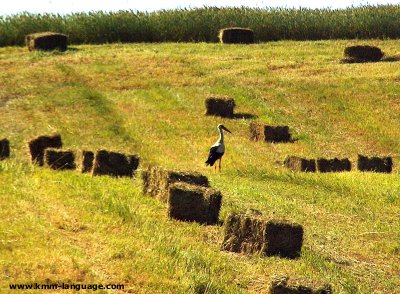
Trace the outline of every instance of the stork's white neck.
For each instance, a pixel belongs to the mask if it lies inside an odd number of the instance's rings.
[[[223,143],[224,139],[224,135],[222,129],[220,128],[218,128],[219,134],[220,132],[220,137],[218,141],[222,143]]]

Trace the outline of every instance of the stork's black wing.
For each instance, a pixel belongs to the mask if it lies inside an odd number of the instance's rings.
[[[213,166],[216,161],[222,157],[224,153],[219,153],[217,152],[218,146],[214,146],[210,149],[207,161],[205,162],[206,166],[211,165],[209,166]]]

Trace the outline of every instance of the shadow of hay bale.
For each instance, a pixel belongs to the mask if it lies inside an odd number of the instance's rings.
[[[328,284],[322,285],[324,286],[319,287],[314,290],[313,288],[307,286],[292,284],[294,285],[288,285],[288,282],[289,278],[285,276],[280,276],[282,277],[276,277],[272,279],[270,288],[269,293],[272,294],[332,294],[333,292],[332,286]]]
[[[225,233],[223,242],[221,246],[222,250],[230,251],[239,253],[254,254],[259,254],[263,256],[278,256],[291,259],[300,257],[301,249],[303,242],[303,229],[301,225],[295,223],[291,223],[287,221],[271,220],[265,220],[262,216],[253,214],[243,213],[231,213],[225,221]]]
[[[218,116],[226,118],[232,118],[234,117],[234,113],[235,103],[233,98],[218,96],[220,97],[213,96],[215,97],[210,97],[206,98],[205,103],[206,110],[205,114],[208,115]]]
[[[254,42],[254,31],[250,29],[246,28],[233,27],[231,28],[225,28],[220,30],[219,35],[219,39],[221,43],[228,44],[253,44]]]
[[[5,139],[0,140],[0,160],[3,160],[10,157],[10,145],[9,140],[5,138]]]
[[[345,48],[344,53],[345,58],[343,58],[341,62],[344,63],[356,63],[371,62],[375,62],[380,61],[384,54],[380,48],[374,46],[362,45],[358,45],[354,46],[350,46]]]
[[[332,172],[336,172],[351,171],[351,163],[348,158],[340,159],[336,158],[332,159],[318,158],[317,161],[317,167],[318,171],[323,173]]]
[[[302,158],[295,156],[288,156],[284,161],[284,165],[289,169],[293,171],[310,172],[316,172],[316,163],[314,159],[308,159]]]
[[[92,174],[93,176],[102,175],[107,175],[117,177],[122,177],[124,176],[129,177],[133,177],[135,172],[138,167],[139,163],[139,157],[136,155],[127,155],[122,153],[106,151],[107,150],[100,150],[96,152],[96,154],[93,163]]]
[[[169,187],[174,183],[179,182],[206,187],[210,187],[209,182],[207,177],[198,173],[191,173],[187,172],[177,171],[168,170],[158,166],[148,166],[147,170],[142,172],[143,186],[143,193],[159,199],[164,202],[168,202],[169,192]]]
[[[386,56],[381,59],[382,62],[396,62],[400,61],[400,53],[392,56]]]
[[[38,50],[50,51],[54,50],[65,51],[67,50],[67,36],[63,34],[51,32],[42,32],[38,33],[30,34],[25,37],[25,42],[29,50],[29,51]]]
[[[263,141],[273,143],[282,143],[295,142],[291,137],[288,126],[272,126],[261,123],[252,122],[250,125],[250,139],[254,141]]]
[[[234,119],[242,119],[244,120],[255,119],[259,116],[253,114],[247,113],[234,113],[233,116]]]
[[[77,168],[79,172],[84,173],[89,173],[92,171],[94,159],[94,154],[92,151],[88,151],[82,150],[83,151],[79,151],[79,155],[76,160],[77,164]]]
[[[28,142],[31,158],[32,163],[39,165],[39,166],[43,166],[44,162],[44,150],[47,148],[62,148],[62,144],[61,137],[58,133],[54,135],[50,136],[40,136]]]
[[[48,148],[50,149],[45,149],[44,159],[45,165],[52,169],[57,170],[72,170],[76,169],[75,158],[75,152],[71,151],[63,151],[56,149]]]
[[[222,196],[220,192],[212,189],[195,185],[191,185],[183,182],[178,182],[171,185],[169,189],[168,206],[168,216],[171,218],[183,221],[193,222],[197,222],[201,224],[213,225],[217,223],[222,201]]]
[[[392,171],[393,162],[391,157],[381,157],[383,158],[377,157],[369,157],[361,155],[358,155],[358,162],[357,164],[358,170],[366,172],[374,172],[387,173],[391,173]]]

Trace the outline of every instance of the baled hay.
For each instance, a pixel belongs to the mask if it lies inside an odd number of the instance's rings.
[[[120,177],[124,176],[129,177],[133,177],[136,170],[139,164],[139,157],[136,155],[127,155],[122,153],[106,151],[107,150],[99,150],[96,154],[94,159],[92,171],[92,175],[107,175],[116,177]]]
[[[211,225],[217,223],[222,200],[222,196],[220,192],[212,189],[188,184],[183,182],[179,182],[171,185],[169,189],[168,208],[168,217],[179,220]]]
[[[384,55],[384,54],[380,48],[373,46],[366,46],[358,45],[356,46],[350,46],[345,48],[344,53],[345,57],[342,61],[342,62],[347,63],[368,62],[375,62],[381,60],[381,59]]]
[[[40,33],[30,34],[26,36],[25,41],[29,51],[38,50],[42,50],[49,51],[56,50],[63,51],[67,50],[67,36],[63,34],[50,32],[44,32]]]
[[[284,143],[292,141],[288,126],[276,126],[266,125],[262,123],[258,123],[252,122],[250,125],[250,139],[254,141],[263,141],[275,143]]]
[[[80,173],[89,173],[92,171],[94,158],[94,154],[92,151],[88,151],[82,150],[83,151],[79,151],[78,158],[76,159],[77,163],[77,167]]]
[[[265,253],[268,256],[278,255],[279,256],[289,258],[295,258],[299,257],[301,253],[301,249],[303,242],[303,229],[301,225],[295,223],[291,223],[286,221],[271,220],[268,221],[265,233],[265,238],[267,242]]]
[[[323,173],[330,172],[334,172],[351,171],[351,163],[348,158],[340,159],[336,158],[332,159],[319,158],[318,160],[317,158],[317,165],[318,171]]]
[[[264,239],[264,234],[266,226],[266,221],[258,215],[231,213],[226,219],[224,223],[225,225],[225,230],[224,239],[222,245],[222,249],[228,251],[239,253],[244,253],[248,254],[261,253],[264,251],[265,244]]]
[[[10,157],[10,145],[9,140],[5,138],[5,139],[0,140],[0,160],[3,160]]]
[[[303,229],[301,225],[285,221],[271,220],[267,221],[259,215],[243,213],[231,213],[227,218],[225,222],[225,233],[222,248],[224,250],[241,253],[252,254],[260,254],[264,256],[273,256],[275,255],[287,258],[296,258],[300,256],[303,239]]]
[[[265,141],[265,125],[262,123],[251,122],[250,125],[250,140],[255,141]]]
[[[167,202],[168,198],[168,191],[171,184],[178,182],[182,182],[194,185],[209,187],[209,182],[207,177],[198,173],[193,173],[178,171],[168,170],[158,166],[148,166],[147,170],[142,172],[143,184],[143,193],[159,199],[164,202]]]
[[[31,140],[29,143],[28,141],[31,158],[32,163],[37,164],[42,167],[44,163],[44,150],[47,148],[62,148],[62,144],[61,137],[58,133],[54,135],[50,136],[41,136]]]
[[[72,151],[63,151],[56,149],[48,148],[50,149],[45,149],[45,153],[44,158],[45,164],[52,169],[57,170],[71,170],[76,169],[75,158],[75,153]]]
[[[391,157],[370,157],[370,158],[366,156],[358,155],[358,170],[362,171],[371,172],[391,173],[392,171],[393,162]]]
[[[250,29],[246,28],[233,27],[231,28],[225,28],[220,30],[219,35],[220,42],[226,44],[250,44],[254,43],[254,31]]]
[[[220,96],[213,96],[215,97],[210,97],[206,98],[205,102],[206,112],[205,114],[208,115],[218,116],[228,118],[232,118],[234,115],[235,102],[233,98]]]
[[[267,142],[271,142],[278,143],[283,142],[281,143],[291,142],[291,135],[289,132],[289,127],[287,126],[265,126],[265,139]]]
[[[282,277],[276,277],[272,280],[269,293],[272,294],[332,294],[333,292],[332,286],[328,284],[326,284],[322,286],[315,289],[312,288],[307,286],[299,285],[296,284],[288,285],[288,282],[289,278],[285,276],[280,276]]]
[[[295,171],[308,172],[316,172],[316,163],[314,159],[308,159],[302,158],[295,156],[288,156],[284,161],[284,165],[291,170]]]

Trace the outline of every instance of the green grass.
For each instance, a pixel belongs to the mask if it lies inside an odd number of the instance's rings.
[[[396,293],[400,280],[400,180],[399,176],[400,70],[397,62],[354,64],[339,64],[344,49],[351,41],[332,41],[304,42],[282,41],[248,46],[211,44],[123,44],[95,46],[78,46],[64,53],[41,53],[15,47],[0,48],[0,91],[1,119],[0,138],[7,137],[11,140],[12,157],[0,163],[0,246],[1,292],[8,293],[9,283],[124,283],[126,293],[266,293],[273,275],[287,274],[294,280],[307,283],[331,283],[336,293]],[[82,175],[76,172],[57,172],[30,165],[27,143],[31,138],[56,131],[61,133],[65,148],[94,150],[102,148],[141,155],[141,168],[151,162],[170,168],[197,171],[209,176],[212,186],[223,193],[222,220],[232,211],[258,209],[267,217],[285,218],[304,225],[305,237],[301,258],[295,260],[240,255],[220,251],[223,234],[222,226],[206,226],[167,220],[166,205],[142,194],[141,179],[119,179]],[[349,157],[355,167],[357,154],[394,156],[394,171],[391,175],[356,172],[329,174],[301,174],[289,172],[281,165],[285,157],[292,154],[310,157]],[[269,144],[249,141],[249,125],[252,120],[289,125],[298,141],[292,144]],[[204,116],[204,100],[207,94],[229,95],[235,98],[238,113],[255,115],[255,118],[230,120]],[[216,125],[223,122],[233,133],[226,136],[227,148],[222,173],[216,174],[204,165],[208,150],[217,138]],[[391,55],[398,51],[398,41],[369,41]]]
[[[217,42],[218,33],[220,29],[233,26],[246,27],[254,29],[256,41],[291,40],[353,39],[390,38],[400,38],[400,5],[385,5],[375,6],[367,5],[342,9],[250,8],[246,7],[234,8],[224,8],[208,7],[193,9],[164,10],[153,12],[127,11],[78,13],[67,15],[25,13],[9,16],[0,16],[0,46],[23,45],[25,36],[30,33],[49,31],[61,32],[69,35],[69,42],[73,44],[96,44],[118,42]]]

